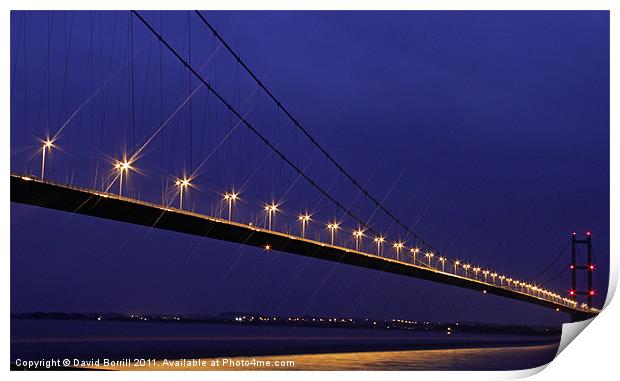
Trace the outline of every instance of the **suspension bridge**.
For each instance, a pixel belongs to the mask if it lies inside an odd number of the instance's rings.
[[[130,38],[127,57],[121,61],[119,70],[111,70],[111,76],[97,88],[91,80],[90,93],[53,132],[41,137],[34,157],[41,162],[36,170],[13,171],[10,178],[12,202],[30,205],[225,241],[350,265],[416,278],[499,296],[544,307],[568,314],[574,322],[592,317],[600,311],[592,305],[591,275],[594,271],[592,260],[583,267],[573,258],[569,268],[589,271],[588,303],[578,303],[575,280],[569,293],[553,291],[526,279],[475,265],[468,261],[450,258],[437,250],[413,231],[347,171],[294,116],[215,28],[201,12],[188,13],[187,49],[178,48],[162,31],[162,21],[133,10],[128,16],[127,32]],[[327,200],[342,217],[320,222],[316,212],[289,213],[278,201],[253,202],[234,189],[218,193],[220,200],[210,212],[200,208],[196,196],[199,179],[218,151],[239,128],[245,130],[253,140],[264,148],[264,159],[250,169],[241,188],[245,189],[267,160],[276,160],[294,174],[290,190],[301,181],[318,196],[320,201]],[[251,111],[242,110],[243,101],[236,91],[229,96],[215,84],[213,73],[204,71],[192,56],[192,34],[190,16],[213,37],[214,51],[204,59],[207,65],[215,54],[227,53],[240,70],[244,72],[255,85],[249,97],[259,93],[272,103],[273,110],[287,120],[291,129],[301,136],[352,188],[372,206],[372,214],[365,218],[340,200],[331,189],[311,175],[307,165],[300,164],[295,152],[286,150],[287,143],[275,140],[261,129],[258,122],[251,119]],[[115,157],[108,155],[96,165],[90,186],[75,185],[68,175],[61,181],[54,177],[55,172],[50,168],[55,151],[59,151],[75,118],[87,107],[96,108],[93,104],[114,78],[126,70],[129,74],[130,129],[115,132],[115,137],[124,134],[132,149]],[[188,91],[166,117],[162,106],[153,129],[146,132],[140,142],[135,141],[141,130],[136,131],[134,61],[139,54],[144,54],[144,46],[134,47],[134,34],[139,26],[147,43],[149,60],[153,59],[152,45],[156,45],[160,60],[160,76],[166,67],[161,58],[165,56],[182,69],[188,83]],[[165,134],[175,127],[174,123],[182,110],[189,110],[187,145],[179,144],[183,152],[189,152],[190,171],[176,177],[162,171],[161,201],[148,201],[141,194],[153,194],[139,187],[135,179],[144,173],[148,157],[159,143],[163,158],[168,140]],[[196,99],[198,93],[206,93],[229,118],[229,128],[207,154],[195,153],[192,108],[197,112]],[[383,213],[392,226],[397,226],[405,238],[393,240],[380,233],[383,229],[370,222],[376,213]],[[243,207],[259,211],[250,216],[238,217]],[[93,63],[94,39],[91,33],[89,62]],[[197,154],[203,156],[195,167],[192,160]],[[84,74],[94,76],[94,65],[90,65],[91,71]],[[311,225],[321,227],[311,235]],[[209,108],[207,103],[200,102],[201,107]],[[105,109],[106,102],[100,102],[101,109]],[[95,146],[93,132],[90,143]],[[102,152],[106,147],[97,147]],[[591,239],[588,231],[587,242]]]

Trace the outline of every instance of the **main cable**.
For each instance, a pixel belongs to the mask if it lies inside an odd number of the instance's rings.
[[[153,28],[148,21],[143,18],[141,14],[134,10],[130,11],[146,26],[148,30],[158,38],[161,44],[165,46],[196,78],[200,80],[209,91],[215,95],[217,99],[225,105],[229,110],[233,114],[249,129],[265,144],[271,149],[283,160],[290,166],[301,176],[320,192],[337,206],[343,210],[357,222],[365,226],[365,222],[347,209],[300,169],[297,165],[290,160],[254,127],[216,90],[186,61],[164,38],[164,37]],[[371,232],[375,232],[372,228],[368,228]],[[430,247],[429,245],[422,242],[426,245]]]
[[[541,287],[545,286],[552,282],[558,278],[562,275],[567,271],[567,267],[565,267],[558,273],[556,275],[545,281],[540,284]]]
[[[197,9],[195,12],[201,20],[211,31],[214,35],[226,48],[229,52],[265,92],[304,135],[325,155],[328,160],[334,164],[339,171],[343,174],[366,196],[379,208],[391,218],[402,228],[419,242],[434,251],[438,253],[430,244],[420,237],[381,204],[379,200],[371,194],[330,155],[318,142],[282,104],[273,94],[258,78],[242,59],[233,50],[217,31]]]
[[[567,241],[565,245],[564,245],[562,249],[556,257],[545,269],[541,271],[532,278],[533,279],[535,280],[541,278],[558,260],[562,257],[569,245],[570,241]]]

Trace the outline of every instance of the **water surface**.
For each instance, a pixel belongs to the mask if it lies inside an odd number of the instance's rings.
[[[553,360],[559,344],[559,337],[484,335],[436,332],[376,329],[319,328],[209,324],[63,320],[11,319],[11,360],[71,359],[90,360],[94,359],[129,360],[131,365],[138,365],[133,359],[151,359],[142,366],[115,366],[114,369],[151,370],[238,370],[242,369],[255,370],[298,369],[303,370],[466,370],[487,369],[502,370],[532,368]],[[200,366],[180,364],[167,366],[161,359],[205,359]],[[273,362],[283,360],[295,363],[275,368]],[[233,365],[240,360],[253,361],[256,365]],[[222,365],[223,359],[232,359],[232,365]],[[212,366],[212,360],[219,360],[219,366]],[[263,366],[269,360],[273,366]]]

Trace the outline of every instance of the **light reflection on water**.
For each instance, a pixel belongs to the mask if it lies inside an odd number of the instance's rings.
[[[482,370],[519,369],[541,365],[553,359],[557,349],[557,345],[545,345],[547,346],[527,347],[494,348],[430,350],[379,352],[310,355],[292,356],[291,360],[295,361],[294,369],[303,370],[319,369],[324,370],[473,370]],[[541,359],[540,364],[531,364],[534,358]]]
[[[235,364],[239,360],[246,360],[248,365],[242,366],[221,365],[222,357],[219,366],[211,366],[213,359],[203,359],[207,366],[177,366],[167,365],[159,359],[155,366],[137,367],[131,366],[107,368],[100,367],[97,369],[132,370],[209,370],[213,371],[266,370],[416,370],[512,370],[536,367],[549,362],[553,359],[557,350],[557,344],[540,346],[497,348],[452,349],[432,350],[394,351],[315,354],[248,357],[234,357],[229,359]],[[288,361],[293,361],[295,365],[273,366],[257,366],[250,363],[253,359],[259,362],[284,363]]]

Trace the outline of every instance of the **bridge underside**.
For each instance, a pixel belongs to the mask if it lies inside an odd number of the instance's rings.
[[[231,222],[181,210],[164,208],[157,205],[117,196],[98,193],[94,190],[82,189],[11,175],[11,201],[68,212],[114,220],[134,224],[264,248],[267,244],[273,250],[311,257],[422,279],[487,293],[535,304],[570,314],[573,322],[595,317],[594,313],[574,309],[523,293],[494,286],[474,280],[383,258],[296,237],[282,233],[258,229],[248,225]]]

